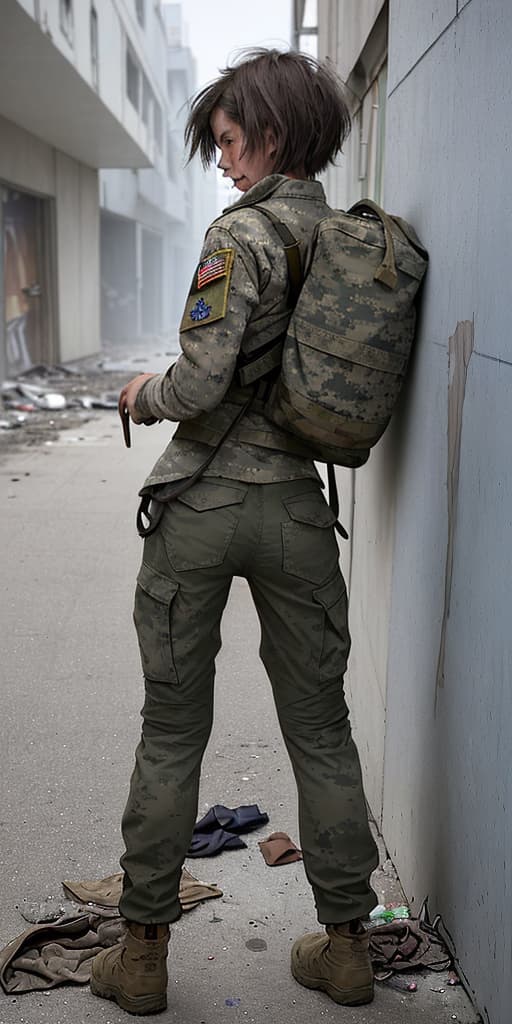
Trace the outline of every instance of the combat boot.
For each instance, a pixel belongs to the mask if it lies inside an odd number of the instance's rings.
[[[324,990],[336,1003],[347,1005],[356,1005],[370,1002],[373,998],[373,973],[368,950],[368,937],[361,921],[353,921],[346,924],[326,925],[326,933],[308,934],[297,940],[292,948],[291,959],[291,968],[294,978],[305,987]]]
[[[114,1000],[123,1010],[133,1014],[143,1015],[157,1013],[164,1010],[167,1005],[167,954],[170,928],[166,925],[147,925],[127,922],[126,935],[121,942],[97,954],[92,963],[90,987],[92,993],[100,997]]]

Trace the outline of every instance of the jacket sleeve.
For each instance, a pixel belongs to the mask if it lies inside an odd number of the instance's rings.
[[[215,225],[208,231],[180,326],[180,342],[182,353],[174,364],[164,373],[150,378],[139,391],[134,405],[141,416],[178,421],[189,419],[216,408],[222,400],[232,380],[244,331],[253,311],[259,303],[259,276],[256,258],[249,245],[240,243],[227,228]]]

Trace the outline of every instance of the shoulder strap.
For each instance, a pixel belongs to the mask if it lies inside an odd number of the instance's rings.
[[[266,208],[256,204],[252,208],[257,210],[270,220],[273,225],[283,244],[288,267],[290,287],[290,297],[294,306],[296,304],[303,282],[303,277],[300,256],[300,251],[299,244],[289,229],[279,218]]]

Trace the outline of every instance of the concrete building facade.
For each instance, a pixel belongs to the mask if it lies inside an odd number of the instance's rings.
[[[342,162],[325,177],[330,203],[345,208],[362,195],[369,195],[412,222],[431,255],[422,301],[418,335],[404,394],[390,427],[362,470],[339,471],[344,513],[351,537],[340,556],[350,585],[350,620],[353,643],[348,683],[354,728],[364,767],[367,796],[411,905],[417,911],[426,896],[432,913],[440,913],[454,941],[458,965],[483,1019],[491,1024],[508,1024],[512,995],[509,915],[512,775],[511,760],[512,704],[509,685],[512,656],[508,611],[511,552],[512,465],[508,435],[512,414],[510,378],[512,362],[507,278],[511,245],[508,224],[512,154],[510,51],[512,46],[512,8],[507,0],[389,0],[317,0],[318,55],[332,58],[347,83],[354,126]],[[299,0],[294,4],[297,35],[311,2]]]
[[[103,340],[124,343],[162,335],[174,338],[205,228],[216,212],[216,190],[214,174],[203,176],[196,162],[186,166],[183,147],[183,133],[188,101],[196,87],[195,61],[190,48],[183,46],[182,11],[180,4],[164,4],[160,9],[149,5],[145,21],[140,27],[147,44],[137,52],[130,46],[127,52],[127,61],[133,80],[131,91],[134,104],[147,124],[152,148],[153,167],[133,170],[103,170],[100,175],[101,233],[101,331]]]
[[[133,338],[173,330],[177,321],[176,296],[182,300],[197,252],[197,235],[208,219],[205,197],[212,196],[211,216],[215,208],[214,189],[201,188],[201,203],[193,202],[198,170],[182,174],[176,134],[183,99],[194,89],[194,63],[171,25],[180,23],[176,4],[167,18],[160,3],[139,0],[3,0],[0,13],[0,380],[36,364],[77,359],[99,351],[102,336]],[[100,178],[99,168],[116,168]]]

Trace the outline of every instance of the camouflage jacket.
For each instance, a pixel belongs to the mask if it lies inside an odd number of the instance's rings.
[[[236,364],[240,354],[247,355],[285,330],[290,314],[288,302],[288,271],[283,244],[266,216],[251,208],[258,203],[275,213],[289,228],[300,244],[302,266],[308,258],[315,223],[330,212],[321,182],[297,180],[274,174],[260,181],[214,221],[207,232],[180,326],[181,355],[167,371],[148,380],[137,396],[136,409],[144,418],[154,417],[179,422],[178,429],[144,484],[143,492],[190,475],[204,462],[218,438],[251,393],[236,384]],[[277,482],[318,475],[307,449],[264,417],[255,403],[221,446],[207,470],[207,475],[257,483]]]

